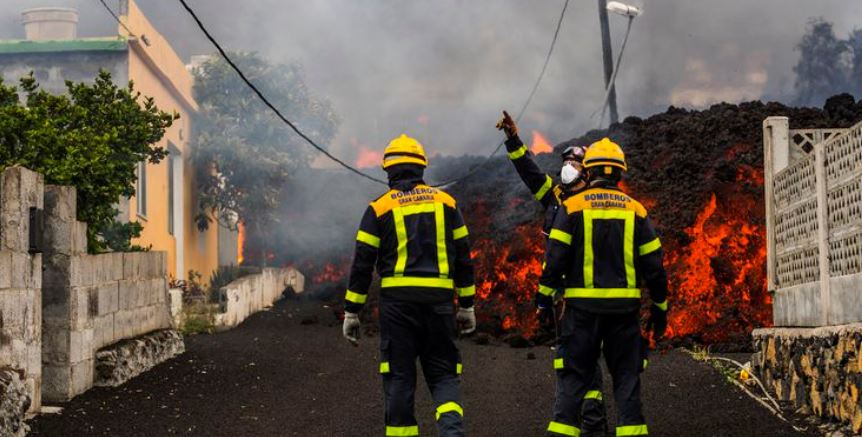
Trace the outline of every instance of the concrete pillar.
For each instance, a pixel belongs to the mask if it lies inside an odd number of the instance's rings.
[[[789,163],[790,148],[789,139],[789,117],[768,117],[763,123],[765,192],[767,236],[767,284],[768,290],[773,291],[777,290],[776,257],[775,237],[774,196],[773,182],[775,173],[787,167]]]

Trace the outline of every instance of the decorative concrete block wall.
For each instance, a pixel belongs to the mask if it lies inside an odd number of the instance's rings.
[[[42,334],[43,398],[53,401],[65,401],[93,387],[95,382],[96,351],[121,340],[172,327],[166,275],[166,256],[164,252],[140,252],[91,255],[86,253],[86,223],[76,221],[76,193],[73,187],[48,186],[45,191],[45,271],[43,287],[43,329]]]
[[[15,379],[16,383],[2,385],[9,388],[20,382],[27,389],[23,391],[29,399],[25,403],[20,398],[21,390],[4,390],[0,395],[0,403],[20,406],[26,404],[30,411],[38,410],[41,404],[41,320],[42,254],[31,253],[30,226],[31,209],[36,212],[44,207],[42,194],[44,182],[40,174],[18,167],[11,167],[0,173],[0,369],[8,370],[7,374],[18,373],[20,378]],[[13,423],[16,419],[0,416],[0,423]],[[16,399],[3,398],[8,395],[20,397]]]
[[[301,273],[292,267],[284,268],[265,268],[259,273],[242,277],[221,288],[219,292],[220,300],[219,312],[215,318],[215,327],[224,329],[233,327],[239,324],[251,315],[268,307],[281,298],[286,289],[291,288],[297,293],[303,292],[305,279]]]

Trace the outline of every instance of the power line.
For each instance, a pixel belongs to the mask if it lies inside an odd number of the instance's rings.
[[[132,37],[136,37],[134,33],[125,25],[119,17],[107,4],[105,0],[99,0],[103,6],[108,12],[128,33]]]
[[[193,19],[205,36],[246,85],[260,98],[262,102],[276,114],[278,118],[286,124],[298,135],[313,147],[330,159],[350,171],[363,178],[386,185],[387,182],[365,173],[341,160],[320,146],[303,132],[280,112],[247,77],[210,33],[194,11],[185,0],[178,0]],[[570,0],[565,0],[550,46],[540,73],[527,98],[517,116],[516,121],[520,120],[533,98],[544,76],[558,38],[564,17]],[[470,177],[474,173],[492,159],[505,143],[501,141],[491,154],[481,163],[462,176],[445,181],[433,186],[438,187],[450,185]]]

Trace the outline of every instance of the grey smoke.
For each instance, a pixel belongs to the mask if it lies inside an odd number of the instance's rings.
[[[390,138],[404,131],[422,139],[432,154],[483,154],[492,150],[501,136],[492,128],[501,108],[517,110],[537,76],[563,0],[436,0],[432,1],[366,0],[259,0],[238,2],[230,0],[190,0],[222,43],[231,50],[257,50],[275,62],[300,61],[315,92],[332,100],[344,123],[330,149],[350,161],[356,153],[353,139],[379,151]],[[862,2],[827,0],[734,0],[720,1],[644,0],[645,14],[637,19],[618,80],[621,115],[647,115],[673,104],[703,106],[717,99],[735,101],[765,97],[790,100],[794,78],[792,68],[799,54],[793,49],[803,34],[808,18],[819,16],[835,23],[836,33],[842,38],[862,20]],[[553,142],[561,142],[596,126],[597,121],[587,118],[601,104],[603,82],[595,0],[572,0],[548,74],[522,123],[524,131],[539,130]],[[40,6],[72,6],[81,11],[80,36],[111,35],[117,27],[97,0],[4,0],[0,18],[0,38],[21,38],[20,10]],[[175,0],[139,0],[139,5],[183,57],[213,51]],[[611,16],[614,47],[619,47],[625,24],[624,17]]]

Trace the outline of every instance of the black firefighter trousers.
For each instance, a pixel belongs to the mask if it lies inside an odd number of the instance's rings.
[[[416,360],[420,361],[426,382],[436,406],[437,429],[440,437],[460,437],[465,436],[459,386],[461,369],[460,354],[455,343],[456,333],[454,303],[424,304],[381,298],[380,304],[381,354],[380,370],[383,380],[385,399],[385,412],[386,436],[419,436],[419,431],[414,412],[414,397],[417,373]]]
[[[643,416],[640,395],[640,374],[643,364],[639,318],[637,313],[621,314],[597,314],[578,309],[573,306],[567,306],[563,319],[562,334],[557,353],[557,387],[554,417],[548,428],[547,436],[581,436],[581,413],[585,397],[595,381],[595,374],[600,371],[597,361],[602,351],[613,380],[614,398],[618,413],[616,436],[638,436],[647,435],[647,427]]]

